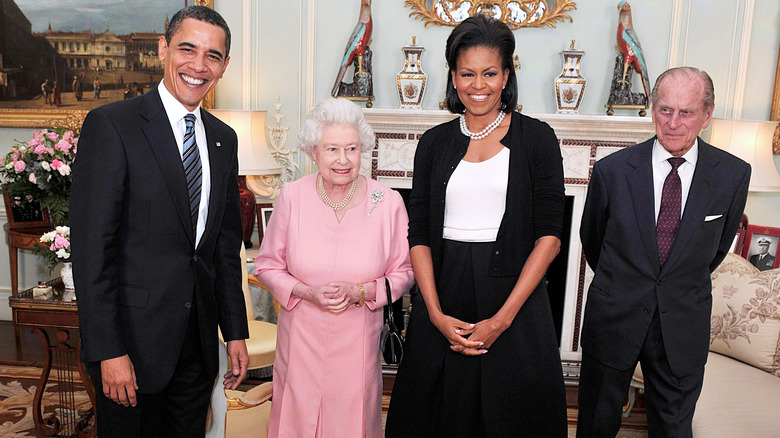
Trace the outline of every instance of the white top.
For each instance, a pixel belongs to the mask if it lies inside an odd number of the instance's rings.
[[[501,151],[489,159],[482,162],[475,163],[461,160],[447,183],[443,235],[445,239],[469,242],[495,242],[505,209],[509,172],[510,149],[503,147]]]
[[[664,182],[672,168],[671,164],[667,160],[673,156],[656,140],[653,145],[652,156],[653,178],[654,188],[655,214],[656,224],[659,214]],[[678,174],[681,180],[681,216],[684,212],[688,193],[689,193],[698,156],[698,140],[696,139],[691,149],[682,156],[686,161],[678,167]]]
[[[196,240],[195,245],[197,246],[205,230],[208,212],[208,206],[210,191],[210,169],[207,142],[204,125],[201,118],[200,105],[191,113],[196,116],[195,128],[194,126],[196,142],[200,156],[202,169],[202,184],[196,233]],[[186,128],[184,117],[190,113],[166,88],[163,82],[160,82],[158,89],[162,102],[170,123],[176,141],[180,156],[183,156],[183,139]]]

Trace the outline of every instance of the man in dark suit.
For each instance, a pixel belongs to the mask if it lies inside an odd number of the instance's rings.
[[[771,243],[769,239],[762,237],[756,242],[759,246],[759,253],[752,255],[749,259],[750,263],[757,267],[761,271],[771,270],[774,267],[775,257],[768,252]]]
[[[652,114],[657,137],[605,157],[594,165],[583,215],[580,233],[586,258],[595,274],[588,293],[581,338],[583,353],[579,390],[578,437],[615,437],[621,423],[621,411],[637,361],[641,364],[644,377],[649,436],[654,437],[689,437],[695,405],[701,390],[709,343],[711,304],[711,273],[724,258],[731,244],[745,206],[751,167],[739,159],[702,141],[697,136],[710,122],[714,105],[714,92],[711,78],[696,68],[684,67],[669,70],[659,77],[652,92]]]
[[[229,62],[230,32],[221,16],[209,8],[192,6],[175,14],[159,44],[159,56],[164,65],[163,82],[144,96],[108,104],[89,112],[82,129],[77,160],[74,165],[70,212],[73,267],[78,296],[82,358],[96,383],[98,432],[100,437],[203,436],[211,390],[218,371],[218,325],[226,342],[233,369],[226,374],[227,386],[234,388],[245,377],[248,357],[244,339],[248,337],[239,254],[242,237],[237,176],[237,136],[232,129],[201,108],[200,101],[222,76]]]

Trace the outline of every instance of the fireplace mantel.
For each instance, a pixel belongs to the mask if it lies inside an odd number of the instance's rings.
[[[595,162],[611,153],[651,137],[654,133],[654,126],[650,117],[631,117],[588,115],[543,114],[527,114],[549,124],[555,131],[559,141],[563,158],[566,196],[571,199],[571,216],[568,252],[564,255],[566,259],[566,276],[560,344],[561,355],[567,379],[576,380],[579,375],[579,364],[581,357],[579,338],[587,288],[592,278],[592,271],[587,267],[579,238],[579,228],[592,167]],[[377,138],[375,148],[365,152],[361,173],[396,189],[410,189],[412,182],[414,153],[420,136],[431,127],[451,120],[456,116],[446,111],[430,110],[372,109],[363,109],[367,121],[373,128]]]

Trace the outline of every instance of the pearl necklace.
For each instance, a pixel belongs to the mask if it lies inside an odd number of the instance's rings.
[[[334,202],[330,199],[325,191],[321,174],[319,174],[317,184],[318,192],[321,199],[324,203],[335,211],[339,211],[348,205],[352,198],[356,189],[357,179],[353,180],[350,188],[345,198],[341,201],[337,203]]]
[[[473,140],[480,140],[486,137],[496,129],[504,119],[505,115],[504,111],[500,111],[496,119],[484,129],[478,133],[473,133],[467,129],[465,115],[460,115],[460,126],[461,132],[465,135],[469,137]]]

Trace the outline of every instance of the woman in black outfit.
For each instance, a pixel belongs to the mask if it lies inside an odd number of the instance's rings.
[[[565,392],[558,346],[544,279],[545,272],[559,250],[564,208],[564,192],[562,162],[558,141],[552,129],[546,124],[513,111],[517,101],[517,86],[512,60],[515,44],[513,34],[504,23],[480,15],[467,19],[454,29],[447,41],[446,56],[451,69],[447,85],[447,106],[461,117],[428,130],[418,142],[409,210],[411,259],[420,292],[412,297],[412,317],[408,328],[405,356],[396,378],[386,426],[386,437],[566,437],[567,431]]]

